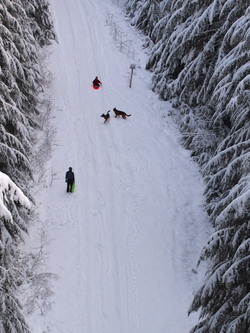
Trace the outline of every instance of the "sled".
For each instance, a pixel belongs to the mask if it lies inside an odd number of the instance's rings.
[[[75,183],[73,183],[71,187],[71,192],[73,193],[75,190]]]
[[[93,89],[97,90],[102,86],[100,85],[98,86],[92,85]]]

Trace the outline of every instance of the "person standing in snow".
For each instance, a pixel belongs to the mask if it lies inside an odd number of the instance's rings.
[[[94,84],[92,85],[96,88],[97,88],[101,87],[99,86],[102,85],[101,81],[99,80],[97,76],[96,76],[92,83]]]
[[[72,187],[75,181],[74,172],[72,171],[72,167],[69,167],[69,169],[66,173],[65,178],[66,183],[67,181],[67,192],[73,192],[72,189]]]

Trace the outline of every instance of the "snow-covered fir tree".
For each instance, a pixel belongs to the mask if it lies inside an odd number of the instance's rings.
[[[29,201],[23,193],[24,191],[29,197],[28,183],[32,176],[32,167],[29,160],[32,149],[32,145],[36,129],[40,126],[36,119],[39,112],[37,106],[38,96],[42,89],[40,69],[38,58],[39,47],[47,43],[49,39],[54,37],[48,11],[48,2],[44,0],[0,0],[0,7],[0,112],[0,199],[0,268],[1,272],[0,287],[0,333],[11,332],[19,333],[30,332],[22,313],[21,305],[18,299],[17,290],[23,279],[22,270],[19,264],[18,246],[22,237],[23,233],[27,231],[27,211],[30,207]]]
[[[55,39],[56,37],[54,32],[49,10],[49,2],[46,0],[30,0],[25,3],[24,4],[26,12],[30,19],[30,24],[35,40],[38,42],[40,46],[43,46],[51,43],[51,40]]]
[[[210,268],[207,273],[207,278],[202,287],[197,291],[189,312],[201,309],[201,319],[191,332],[200,333],[210,332],[223,333],[250,333],[250,327],[250,165],[250,14],[250,1],[222,0],[163,0],[159,3],[161,10],[158,22],[153,26],[143,30],[150,39],[150,56],[146,67],[153,72],[153,90],[157,92],[162,99],[172,100],[173,104],[179,111],[177,117],[183,136],[183,142],[186,148],[192,150],[192,156],[199,164],[206,183],[206,207],[215,231],[202,251],[201,260],[208,260]],[[157,17],[158,9],[154,15],[150,12],[146,18],[143,9],[153,1],[138,1],[128,0],[126,6],[127,12],[136,26],[140,28],[139,22],[150,22],[151,17]]]
[[[139,1],[137,0],[133,0],[135,1],[128,2],[126,8],[127,8],[127,12],[130,13],[131,17],[131,23],[141,30],[146,34],[150,35],[150,33],[155,25],[158,21],[160,17],[160,11],[159,0],[143,0]]]
[[[1,291],[0,296],[0,332],[30,332],[21,311],[20,312],[21,306],[17,297],[17,287],[22,281],[22,271],[18,261],[18,257],[17,250],[18,242],[27,228],[27,224],[24,219],[31,206],[30,202],[18,187],[12,182],[8,176],[1,172],[0,173],[0,220],[1,224],[0,229],[0,274],[1,278],[0,283],[0,287]]]

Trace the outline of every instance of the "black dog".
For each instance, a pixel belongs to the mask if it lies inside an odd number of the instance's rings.
[[[114,114],[115,112],[115,117],[123,116],[121,117],[124,119],[125,119],[130,116],[132,115],[130,113],[129,115],[127,114],[123,111],[119,110],[115,108],[113,108]]]
[[[106,113],[108,114],[102,114],[101,117],[103,117],[105,119],[104,122],[105,124],[107,122],[110,117],[109,112],[112,110],[110,110]]]

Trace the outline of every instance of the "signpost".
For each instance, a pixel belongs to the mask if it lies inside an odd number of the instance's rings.
[[[136,65],[134,64],[130,64],[131,74],[129,87],[131,88],[132,82],[133,71],[136,67]]]

